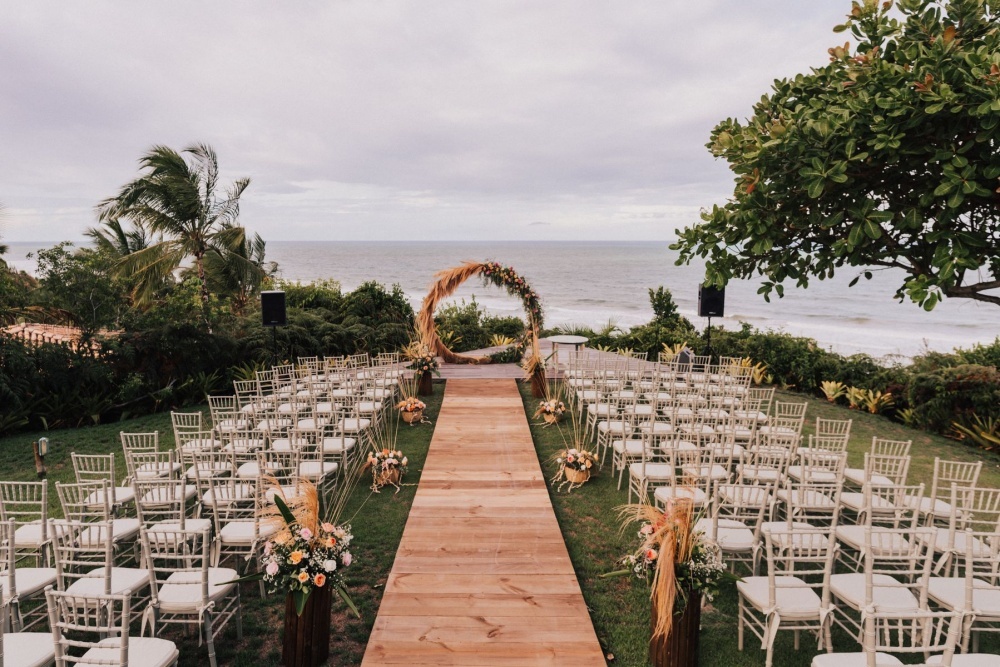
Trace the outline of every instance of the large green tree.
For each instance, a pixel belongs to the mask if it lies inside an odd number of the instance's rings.
[[[679,263],[706,257],[706,281],[719,286],[734,278],[764,277],[759,293],[780,295],[786,279],[806,287],[811,277],[828,278],[840,267],[859,267],[855,281],[877,266],[901,269],[904,277],[896,293],[931,309],[943,296],[969,298],[1000,305],[1000,296],[989,292],[1000,287],[1000,8],[998,0],[901,0],[897,3],[855,2],[845,24],[834,29],[852,34],[857,43],[831,48],[829,65],[774,84],[772,92],[757,103],[749,120],[724,120],[713,131],[708,146],[713,154],[726,160],[737,177],[734,194],[728,203],[703,212],[701,223],[678,232]]]
[[[204,319],[207,327],[210,296],[205,270],[205,256],[214,248],[236,248],[245,242],[245,230],[238,223],[240,197],[251,181],[247,178],[238,179],[225,189],[220,186],[218,161],[214,150],[203,143],[185,148],[181,154],[166,146],[155,146],[140,159],[140,166],[144,173],[123,187],[117,195],[101,202],[97,208],[100,221],[127,220],[159,239],[145,247],[123,255],[119,268],[136,283],[134,298],[140,306],[152,298],[158,285],[187,259],[191,259],[200,282],[200,295]]]

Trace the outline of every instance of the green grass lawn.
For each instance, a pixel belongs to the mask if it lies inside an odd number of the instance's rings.
[[[361,613],[360,620],[334,604],[331,656],[330,665],[359,665],[380,604],[384,586],[397,550],[431,439],[433,425],[408,426],[401,423],[397,446],[409,457],[409,470],[398,494],[391,487],[376,494],[371,493],[368,473],[354,489],[342,519],[351,522],[354,536],[352,547],[354,562],[347,575],[349,590]],[[31,443],[44,435],[50,439],[50,453],[46,458],[49,481],[74,482],[70,453],[115,453],[120,481],[126,474],[118,432],[159,432],[161,449],[174,446],[169,413],[160,413],[106,425],[18,434],[0,439],[0,480],[36,480]],[[285,597],[276,594],[260,599],[257,584],[244,584],[242,590],[244,639],[237,642],[233,623],[228,626],[215,643],[220,664],[261,667],[280,665],[281,639]],[[180,666],[207,665],[207,651],[198,645],[197,636],[170,628],[161,635],[177,642],[181,653]],[[436,420],[444,390],[444,383],[434,383],[434,396],[423,398],[427,404],[426,418]],[[54,487],[49,485],[51,516],[62,516]],[[207,415],[207,406],[201,409]]]
[[[611,665],[632,666],[646,665],[650,620],[649,591],[640,581],[626,577],[602,578],[602,574],[615,570],[615,560],[636,548],[633,530],[622,535],[614,508],[627,502],[627,479],[619,492],[610,471],[610,455],[604,471],[582,487],[568,493],[559,493],[550,486],[550,494],[598,636]],[[812,432],[816,417],[854,420],[849,447],[849,466],[862,468],[864,452],[870,447],[872,436],[913,441],[910,483],[931,482],[934,456],[955,460],[984,460],[980,485],[1000,487],[1000,459],[945,438],[914,430],[880,417],[848,409],[799,394],[778,394],[777,400],[809,402],[804,433]],[[757,640],[748,633],[744,652],[737,649],[737,596],[734,584],[725,584],[722,594],[702,614],[701,665],[725,666],[764,665],[764,655]],[[521,392],[539,458],[547,475],[556,472],[550,459],[563,446],[570,427],[565,420],[559,427],[544,427],[531,417],[538,405],[526,385],[521,385]],[[778,667],[797,667],[808,665],[817,648],[813,636],[803,633],[800,651],[793,650],[793,632],[780,632],[776,641],[774,664]],[[834,649],[838,651],[859,651],[856,641],[834,629]],[[983,652],[1000,652],[1000,641],[994,636],[981,642]]]

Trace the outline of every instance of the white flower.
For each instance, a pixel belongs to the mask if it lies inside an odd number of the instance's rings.
[[[337,566],[336,560],[330,559],[323,562],[323,569],[328,572],[332,572],[336,570]]]

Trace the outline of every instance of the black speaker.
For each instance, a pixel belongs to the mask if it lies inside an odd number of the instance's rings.
[[[699,285],[698,302],[698,315],[701,317],[724,317],[725,293],[725,288],[718,288]]]
[[[286,315],[285,291],[261,291],[261,302],[262,320],[263,326],[283,326],[287,324]]]

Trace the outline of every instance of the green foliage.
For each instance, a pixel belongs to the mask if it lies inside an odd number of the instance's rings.
[[[86,333],[95,332],[103,328],[114,329],[122,326],[130,307],[127,286],[112,273],[116,258],[105,251],[82,248],[75,251],[71,242],[62,242],[48,249],[37,251],[37,273],[39,280],[39,288],[31,293],[31,300],[36,305],[63,310],[71,313],[78,326]]]
[[[340,283],[336,280],[326,279],[306,283],[278,280],[274,287],[285,292],[286,304],[288,308],[310,309],[322,309],[334,313],[339,311],[343,302],[343,296]]]
[[[912,421],[921,427],[934,432],[947,433],[952,422],[975,415],[983,419],[1000,416],[1000,374],[995,367],[991,367],[967,364],[939,369],[935,371],[915,374],[908,388],[907,400],[913,411]]]
[[[483,349],[493,345],[492,338],[496,336],[510,337],[521,341],[525,333],[525,323],[521,318],[514,316],[501,316],[489,315],[482,308],[473,296],[470,302],[449,302],[440,307],[435,316],[435,321],[439,335],[448,347],[456,352]],[[509,352],[506,356],[514,359],[514,352]]]
[[[727,118],[713,130],[709,147],[714,156],[726,159],[737,178],[733,199],[702,214],[702,223],[679,232],[680,263],[706,257],[708,282],[720,286],[735,278],[764,277],[759,293],[782,295],[786,280],[804,288],[812,278],[827,279],[843,267],[858,267],[859,277],[871,278],[871,267],[899,268],[904,278],[896,293],[930,310],[943,296],[972,298],[1000,304],[1000,297],[984,293],[1000,275],[1000,254],[995,240],[1000,231],[996,192],[1000,173],[1000,14],[1000,5],[982,0],[900,0],[898,20],[890,2],[857,1],[842,31],[849,31],[858,43],[853,54],[848,45],[830,49],[831,64],[774,84],[772,93],[759,101],[746,122]]]

